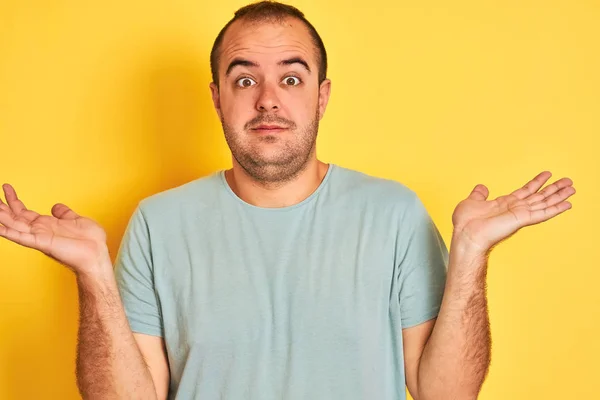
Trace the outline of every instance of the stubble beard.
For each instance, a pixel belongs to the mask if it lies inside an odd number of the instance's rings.
[[[265,157],[259,149],[240,140],[242,136],[230,126],[221,118],[222,125],[226,141],[234,158],[250,177],[261,184],[278,185],[291,181],[299,175],[306,167],[311,156],[315,150],[315,146],[318,133],[319,121],[317,109],[314,119],[302,129],[295,128],[283,134],[293,139],[285,141],[284,146],[280,147],[276,153]],[[266,116],[252,120],[254,126],[260,123],[282,123],[281,119]],[[278,133],[257,138],[264,143],[274,143],[285,139],[277,137]],[[289,122],[285,125],[289,126]]]

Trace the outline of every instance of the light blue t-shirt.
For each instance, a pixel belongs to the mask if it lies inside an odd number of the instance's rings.
[[[401,330],[437,317],[445,284],[448,254],[445,242],[416,193],[402,184],[331,164],[319,187],[301,203],[283,208],[262,208],[245,203],[228,187],[223,170],[140,200],[129,222],[116,258],[115,273],[130,327],[135,332],[164,337],[171,375],[168,399],[235,400],[359,400],[405,400],[406,392]]]

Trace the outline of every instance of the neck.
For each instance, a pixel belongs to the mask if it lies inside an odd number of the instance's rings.
[[[255,180],[233,159],[233,167],[225,172],[225,177],[231,189],[239,198],[248,203],[255,206],[267,208],[278,208],[291,206],[299,203],[311,195],[318,187],[321,183],[330,166],[314,158],[309,161],[305,167],[296,177],[291,180],[281,184],[266,184]]]

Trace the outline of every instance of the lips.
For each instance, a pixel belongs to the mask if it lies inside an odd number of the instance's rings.
[[[282,130],[287,128],[281,126],[275,125],[261,125],[252,129],[257,130]]]
[[[251,131],[257,134],[280,134],[286,131],[288,128],[282,126],[276,125],[260,125],[256,127],[251,129]]]

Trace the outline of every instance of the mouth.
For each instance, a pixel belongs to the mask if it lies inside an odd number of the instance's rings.
[[[252,131],[260,133],[276,133],[281,132],[287,130],[287,128],[282,126],[276,125],[260,125],[256,127],[251,129]]]

